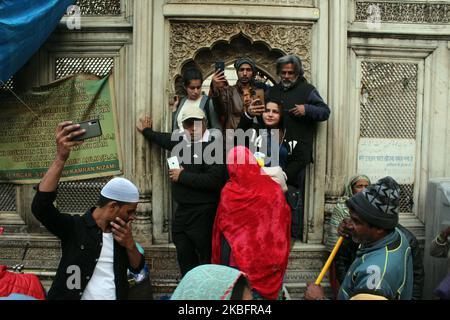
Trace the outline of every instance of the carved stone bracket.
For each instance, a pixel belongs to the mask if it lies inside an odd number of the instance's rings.
[[[170,57],[170,61],[169,80],[173,81],[182,68],[183,64],[193,59],[201,49],[211,49],[215,44],[225,41],[229,43],[237,36],[242,35],[251,41],[252,44],[258,43],[262,43],[267,46],[270,50],[277,50],[287,54],[297,54],[302,60],[306,77],[310,79],[311,47],[311,26],[307,25],[290,25],[259,23],[252,23],[242,22],[238,23],[218,22],[171,22]]]

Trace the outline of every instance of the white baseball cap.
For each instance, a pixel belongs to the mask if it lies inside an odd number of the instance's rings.
[[[205,119],[205,114],[201,108],[197,106],[189,104],[184,107],[181,112],[181,122],[183,122],[188,119],[196,119],[200,120]]]
[[[103,187],[101,191],[101,195],[109,199],[127,203],[139,203],[139,192],[137,187],[130,181],[124,178],[117,177],[112,179]]]

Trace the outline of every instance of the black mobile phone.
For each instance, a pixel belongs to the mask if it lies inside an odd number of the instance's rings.
[[[218,71],[218,70],[222,72],[225,70],[225,65],[224,61],[216,61],[215,64],[215,70]]]
[[[80,127],[79,130],[84,129],[86,130],[85,133],[79,136],[73,138],[74,141],[79,141],[88,139],[100,136],[102,135],[102,132],[99,119],[92,119],[94,120],[90,120],[84,121],[79,123]]]
[[[261,89],[256,89],[256,90],[255,94],[254,99],[259,99],[260,103],[259,101],[258,105],[265,105],[264,91]]]

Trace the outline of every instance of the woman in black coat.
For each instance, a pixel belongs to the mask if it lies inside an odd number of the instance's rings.
[[[309,156],[311,152],[311,146],[291,129],[285,126],[285,117],[292,117],[289,113],[283,111],[283,107],[280,102],[274,99],[267,101],[266,105],[260,104],[259,98],[251,102],[251,104],[247,111],[242,114],[238,128],[247,132],[252,129],[253,133],[245,135],[249,138],[245,142],[245,146],[252,150],[261,151],[264,144],[267,146],[266,159],[270,158],[272,138],[270,139],[278,129],[279,137],[278,141],[279,151],[279,165],[283,170],[287,177],[287,184],[298,187],[298,178],[301,168],[306,166],[309,162]],[[274,163],[268,163],[266,160],[265,166],[278,165]],[[236,131],[237,137],[240,131]]]

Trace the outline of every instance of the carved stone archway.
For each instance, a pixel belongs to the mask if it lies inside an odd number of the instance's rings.
[[[241,33],[231,39],[230,42],[224,41],[217,42],[210,48],[203,48],[197,51],[194,57],[183,63],[179,74],[176,75],[174,81],[175,93],[179,95],[185,95],[181,74],[183,74],[186,69],[194,67],[199,68],[202,72],[205,79],[214,72],[214,63],[218,60],[225,60],[225,66],[232,65],[237,58],[247,56],[255,60],[258,71],[258,75],[263,78],[267,78],[274,82],[276,78],[275,61],[285,53],[277,49],[275,50],[270,49],[265,43],[259,42],[252,42]]]
[[[266,68],[265,72],[275,76],[273,63],[268,65],[267,62],[273,62],[273,57],[283,54],[297,54],[302,60],[306,78],[310,80],[311,46],[311,25],[288,25],[268,23],[244,22],[237,23],[225,22],[200,22],[170,21],[170,60],[169,75],[170,87],[174,91],[176,78],[180,76],[184,65],[194,62],[201,69],[204,74],[210,74],[213,70],[214,60],[225,59],[226,64],[230,64],[238,57],[246,55],[252,56],[259,68]],[[240,38],[248,39],[249,45],[239,47],[239,43],[244,45],[246,41],[234,41]]]

